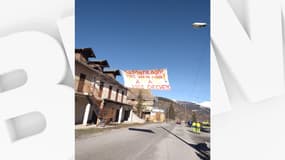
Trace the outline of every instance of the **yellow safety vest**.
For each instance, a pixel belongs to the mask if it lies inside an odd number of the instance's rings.
[[[200,123],[197,123],[197,127],[200,128]]]

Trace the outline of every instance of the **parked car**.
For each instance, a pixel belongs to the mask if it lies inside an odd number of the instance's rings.
[[[181,121],[177,120],[179,121],[175,121],[177,122],[175,123],[180,125],[181,123]]]
[[[210,132],[210,123],[208,122],[202,122],[201,129],[201,131],[206,132]]]

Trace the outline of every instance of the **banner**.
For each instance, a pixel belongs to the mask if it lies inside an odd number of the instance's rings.
[[[123,76],[124,81],[124,85],[129,88],[139,88],[143,89],[162,90],[170,90],[170,83],[169,85],[167,70],[165,69],[156,69],[154,70],[131,70],[121,71]]]

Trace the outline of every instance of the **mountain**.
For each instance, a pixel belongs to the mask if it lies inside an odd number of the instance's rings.
[[[195,111],[196,115],[196,116],[199,121],[206,121],[206,120],[210,121],[210,108],[206,106],[201,106],[201,104],[197,104],[192,102],[183,101],[179,101],[171,99],[169,99],[165,97],[156,97],[152,94],[150,90],[144,89],[137,89],[129,88],[128,95],[128,103],[133,105],[134,107],[137,102],[136,101],[139,96],[140,95],[143,100],[143,104],[146,106],[149,106],[162,109],[165,111],[166,118],[170,117],[169,110],[169,109],[172,104],[174,111],[176,120],[185,120],[187,121],[192,119],[192,116]]]
[[[169,108],[171,105],[171,103],[173,107],[175,112],[175,119],[178,120],[185,120],[187,121],[192,119],[192,116],[195,111],[196,115],[196,116],[198,120],[199,121],[210,121],[210,108],[208,108],[192,102],[182,101],[177,101],[173,100],[163,97],[155,97],[156,101],[155,106],[156,106],[161,109],[164,109],[166,114],[166,117],[169,116],[168,113]]]
[[[128,88],[128,99],[137,99],[139,96],[140,94],[143,100],[148,100],[152,101],[154,100],[154,96],[152,95],[151,90],[145,89],[144,89]]]

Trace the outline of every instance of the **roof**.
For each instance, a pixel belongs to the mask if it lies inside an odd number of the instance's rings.
[[[120,86],[120,87],[128,90],[128,88],[127,88],[121,84],[116,80],[105,74],[91,67],[87,64],[77,60],[75,60],[75,62],[82,65],[93,72],[97,74],[101,77],[101,79],[110,83],[114,85],[116,85]]]
[[[104,70],[103,73],[111,73],[115,75],[121,75],[120,70]]]
[[[107,60],[90,60],[86,63],[91,64],[97,64],[104,67],[110,67],[110,66]]]
[[[165,112],[163,109],[157,108],[152,108],[152,112]]]
[[[91,49],[93,48],[82,48],[78,49],[75,49],[75,53],[79,53],[83,55],[88,58],[91,57],[96,58],[96,56],[93,50]]]

